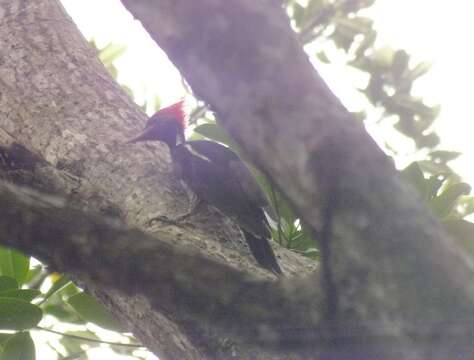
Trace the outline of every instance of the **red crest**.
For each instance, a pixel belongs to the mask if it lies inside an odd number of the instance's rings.
[[[178,122],[184,132],[187,125],[187,113],[185,110],[185,103],[184,99],[183,99],[169,106],[163,108],[156,112],[151,118],[171,118]]]

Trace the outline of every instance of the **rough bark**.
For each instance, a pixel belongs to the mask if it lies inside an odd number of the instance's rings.
[[[286,327],[306,327],[316,333],[320,317],[317,309],[320,302],[318,292],[312,284],[314,279],[275,282],[259,280],[193,251],[172,244],[173,239],[169,240],[170,234],[163,232],[151,236],[136,229],[130,229],[117,218],[105,217],[90,210],[85,211],[72,205],[63,198],[56,195],[45,195],[32,190],[0,182],[0,238],[5,245],[14,246],[26,252],[32,252],[52,266],[55,271],[68,271],[80,279],[88,279],[106,288],[112,288],[130,295],[139,294],[149,299],[154,309],[172,318],[179,319],[179,323],[189,323],[196,330],[204,331],[215,326],[221,332],[243,338],[248,343],[262,342],[275,346],[274,340],[286,338],[287,343],[305,343],[298,338],[292,339],[279,329]],[[294,297],[294,292],[305,288],[309,290]],[[274,329],[266,334],[264,329]],[[209,284],[222,284],[216,287]]]
[[[378,358],[446,358],[455,344],[461,344],[463,349],[472,350],[469,327],[461,320],[473,318],[474,285],[471,259],[462,255],[418,200],[412,189],[402,184],[392,165],[363,130],[357,125],[315,72],[293,35],[283,12],[274,1],[241,0],[233,2],[168,0],[123,0],[180,69],[196,93],[212,105],[222,123],[241,146],[286,194],[293,206],[318,237],[324,254],[323,287],[326,297],[319,314],[327,320],[325,331],[326,345],[313,353],[313,357],[366,358],[378,353]],[[183,197],[168,175],[166,153],[160,146],[124,148],[119,142],[139,129],[134,120],[143,117],[102,68],[68,19],[53,2],[1,1],[2,25],[0,29],[1,82],[0,127],[58,169],[81,179],[76,192],[85,200],[108,199],[128,223],[153,231],[145,224],[156,214],[175,214],[185,207]],[[99,294],[127,324],[151,348],[169,358],[197,358],[214,355],[231,356],[233,350],[222,350],[208,333],[200,340],[163,316],[144,307],[135,310],[131,299],[102,289]],[[231,259],[229,250],[215,251],[216,246],[225,247],[205,214],[203,224],[194,218],[193,229],[164,227],[176,242],[219,258]],[[237,357],[272,358],[275,354],[240,348]],[[251,269],[248,261],[230,261]],[[432,346],[441,336],[443,347]],[[306,329],[290,329],[304,335]],[[138,320],[154,318],[150,324]]]
[[[160,215],[172,217],[185,211],[188,199],[172,175],[166,148],[159,145],[123,145],[123,141],[143,127],[145,116],[107,73],[63,9],[55,0],[32,1],[0,1],[0,144],[7,145],[14,143],[22,144],[40,160],[34,168],[21,168],[7,174],[12,180],[49,192],[57,192],[86,208],[93,208],[103,214],[117,216],[129,225],[144,229],[151,233],[166,233],[167,240],[263,279],[272,278],[229,239],[242,238],[233,225],[210,211],[202,211],[188,222],[179,227],[157,222],[150,224],[149,220]],[[236,353],[248,358],[266,358],[269,354],[254,348],[247,348],[235,343],[231,349],[221,345],[230,341],[212,329],[202,333],[171,315],[154,311],[147,298],[128,296],[83,277],[77,276],[83,286],[100,298],[123,323],[131,331],[148,347],[163,358],[191,359]],[[287,274],[304,273],[314,269],[310,261],[276,246],[275,250],[283,267]],[[57,256],[54,264],[62,264],[67,272],[68,262]]]
[[[354,342],[365,342],[369,336],[391,335],[414,346],[404,348],[401,358],[417,358],[428,356],[417,336],[432,339],[440,332],[440,323],[454,329],[465,326],[463,319],[474,317],[473,261],[458,249],[424,205],[412,188],[403,183],[393,165],[364,130],[351,116],[324,83],[297,42],[286,17],[278,2],[245,0],[226,2],[207,0],[192,2],[181,0],[121,0],[143,25],[180,70],[196,93],[213,107],[220,122],[250,157],[285,193],[300,216],[318,236],[323,254],[323,280],[326,293],[326,317],[330,322],[329,331],[334,338],[350,336]],[[467,339],[469,332],[467,325],[458,337]],[[351,324],[358,324],[358,333],[351,333]]]

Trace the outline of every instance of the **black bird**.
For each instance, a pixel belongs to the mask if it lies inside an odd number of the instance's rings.
[[[128,143],[157,140],[166,143],[169,148],[175,172],[195,194],[198,200],[203,201],[216,208],[222,213],[236,222],[239,226],[254,257],[261,266],[277,275],[281,275],[282,271],[276,259],[270,243],[271,235],[269,225],[263,209],[268,206],[267,198],[250,171],[234,152],[222,145],[215,142],[203,140],[185,141],[184,131],[186,126],[186,117],[183,107],[183,100],[156,112],[148,121],[143,131]]]

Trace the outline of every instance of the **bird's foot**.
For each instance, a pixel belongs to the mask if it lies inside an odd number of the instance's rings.
[[[167,224],[168,225],[172,225],[177,226],[181,225],[179,223],[181,219],[180,218],[182,217],[173,218],[163,215],[158,215],[160,216],[156,216],[150,219],[146,222],[146,226],[149,227],[158,222]]]
[[[190,210],[192,211],[187,211],[186,213],[179,215],[175,217],[170,217],[163,215],[159,215],[154,217],[147,221],[146,226],[150,226],[157,222],[165,223],[165,224],[177,226],[182,226],[184,223],[185,225],[184,220],[188,219],[191,215],[193,215],[195,209]]]

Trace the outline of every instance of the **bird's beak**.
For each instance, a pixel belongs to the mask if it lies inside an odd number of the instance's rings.
[[[146,127],[141,133],[125,142],[125,144],[135,143],[137,142],[151,140],[153,139],[153,127]]]

